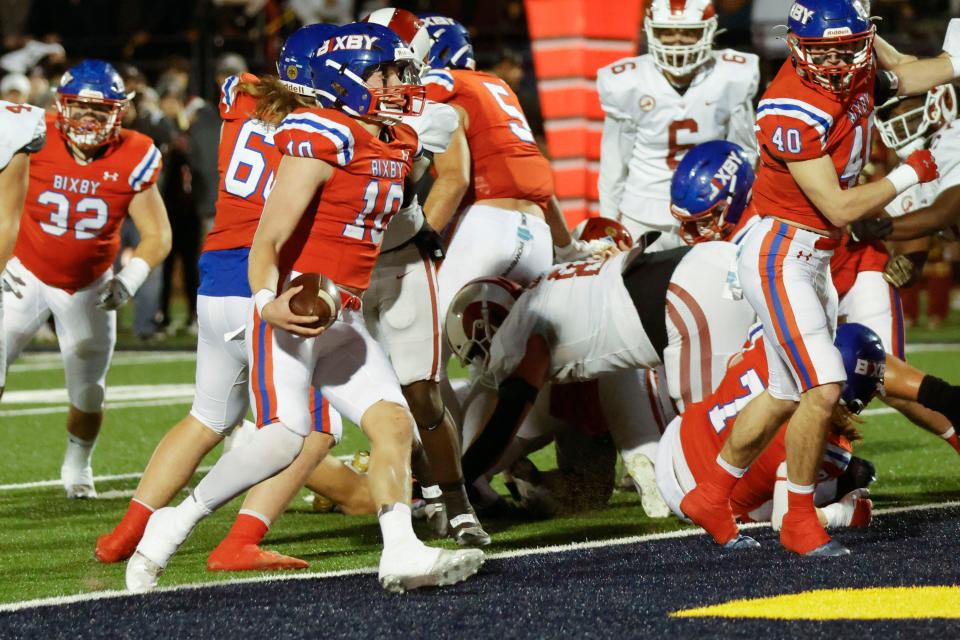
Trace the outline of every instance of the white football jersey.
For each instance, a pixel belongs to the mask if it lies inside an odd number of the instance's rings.
[[[29,152],[34,152],[42,148],[45,139],[46,127],[43,108],[27,105],[20,105],[0,100],[0,170],[6,167],[14,155],[18,152],[25,149]]]
[[[934,135],[929,147],[937,164],[939,178],[935,181],[915,185],[898,196],[886,207],[886,212],[895,218],[932,204],[943,191],[960,184],[960,121],[955,121]]]
[[[682,96],[656,67],[650,55],[626,58],[598,70],[597,86],[605,118],[601,151],[599,189],[601,216],[618,219],[621,215],[651,227],[674,230],[678,225],[669,212],[670,182],[675,168],[685,152],[695,144],[724,138],[742,146],[753,162],[757,155],[753,101],[759,82],[759,60],[756,55],[727,49],[714,52],[714,61],[703,66]]]
[[[432,153],[441,153],[446,151],[454,132],[459,124],[459,116],[454,108],[446,104],[429,101],[425,101],[423,112],[418,116],[404,116],[403,121],[415,130],[423,148]],[[390,250],[410,240],[420,229],[424,220],[423,211],[415,195],[409,204],[392,217],[384,236],[381,246],[381,251]]]

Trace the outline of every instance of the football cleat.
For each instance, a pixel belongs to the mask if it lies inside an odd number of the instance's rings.
[[[751,537],[742,534],[738,534],[737,537],[722,545],[723,550],[745,550],[758,548],[762,545]]]
[[[220,544],[208,557],[207,565],[208,571],[284,570],[289,569],[296,570],[309,568],[309,563],[301,559],[262,549],[257,545],[253,544],[237,545],[232,544],[228,545]]]
[[[489,534],[485,531],[473,513],[463,513],[451,519],[450,524],[451,535],[458,545],[464,547],[481,547],[489,545],[491,541]]]
[[[736,539],[739,533],[729,500],[717,502],[704,495],[704,485],[699,485],[685,495],[680,504],[681,511],[694,523],[704,528],[713,538],[717,544],[724,545]]]
[[[94,554],[98,561],[105,564],[112,564],[127,560],[132,556],[136,549],[136,545],[140,541],[115,530],[107,534],[100,536],[97,540]]]
[[[802,554],[803,556],[813,558],[836,557],[840,557],[850,555],[850,550],[834,540],[830,540],[830,541],[812,550]]]
[[[432,499],[427,499],[423,511],[428,528],[432,536],[439,538],[446,537],[448,530],[448,524],[446,508],[441,498],[434,498]]]
[[[642,453],[636,453],[624,460],[624,466],[632,479],[641,499],[641,505],[646,515],[651,518],[665,518],[671,514],[670,508],[663,499],[657,486],[654,464],[649,457]]]
[[[157,581],[170,558],[185,540],[192,528],[185,529],[177,520],[175,508],[165,507],[154,512],[149,520],[143,536],[128,564],[126,573],[127,589],[136,592],[156,588]]]
[[[800,511],[796,513],[789,509],[783,519],[780,531],[780,542],[788,550],[803,556],[816,552],[818,556],[832,555],[824,551],[829,546],[831,539],[813,511]]]
[[[153,590],[157,587],[159,578],[162,574],[164,569],[153,561],[136,551],[127,563],[125,574],[125,581],[127,589],[134,593],[142,593]]]
[[[379,582],[384,589],[392,593],[402,593],[409,590],[427,586],[449,586],[463,581],[477,573],[485,560],[485,554],[478,549],[447,550],[419,545],[419,548],[395,552],[388,555],[385,551],[381,557],[378,574]]]
[[[76,468],[65,465],[61,467],[61,479],[68,499],[88,499],[97,497],[97,492],[94,485],[92,468],[88,465],[82,468]]]

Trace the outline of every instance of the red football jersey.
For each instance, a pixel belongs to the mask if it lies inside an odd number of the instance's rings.
[[[839,296],[843,297],[852,288],[859,273],[867,271],[883,272],[890,255],[883,243],[879,241],[868,243],[854,243],[846,233],[840,245],[835,251],[831,259],[831,272],[833,281]]]
[[[428,99],[458,106],[465,110],[468,120],[466,135],[470,149],[471,163],[471,184],[460,203],[463,207],[478,200],[502,198],[525,199],[536,203],[545,209],[549,200],[554,193],[554,184],[551,166],[541,153],[519,104],[518,98],[504,81],[492,74],[462,69],[448,70],[434,69],[424,76]]]
[[[830,156],[843,189],[855,186],[870,150],[875,77],[874,73],[860,74],[852,90],[843,96],[818,90],[803,81],[788,58],[761,98],[757,111],[757,137],[761,153],[759,167],[753,190],[753,201],[761,215],[777,217],[827,231],[836,229],[814,206],[791,176],[786,163]]]
[[[404,182],[420,149],[416,134],[412,128],[404,124],[384,128],[384,136],[378,138],[363,128],[359,122],[338,111],[318,108],[296,110],[284,119],[274,134],[274,141],[281,154],[323,160],[335,167],[333,175],[318,193],[294,234],[282,249],[280,271],[318,272],[330,277],[337,284],[359,290],[367,289],[384,231],[391,218],[399,209],[403,200]]]
[[[219,146],[218,169],[220,179],[214,224],[205,241],[204,251],[220,250],[249,247],[257,228],[264,203],[272,187],[281,155],[274,145],[274,128],[252,117],[258,100],[238,87],[242,82],[259,82],[258,78],[251,74],[230,77],[223,83],[219,108],[223,123]]]
[[[738,414],[747,403],[765,389],[769,377],[762,334],[757,326],[751,333],[751,339],[740,354],[731,359],[723,379],[715,391],[703,401],[689,405],[682,415],[680,438],[684,457],[695,480],[700,483],[708,476]],[[770,443],[737,483],[731,496],[731,502],[735,515],[743,517],[772,498],[779,466],[786,459],[785,440],[786,425],[783,425]],[[852,447],[845,438],[830,434],[817,481],[839,476],[846,468],[851,456]]]
[[[21,226],[14,253],[29,270],[45,283],[72,293],[90,284],[111,267],[118,253],[120,242],[119,231],[133,197],[152,186],[156,180],[162,163],[161,154],[148,136],[129,130],[121,130],[119,139],[109,145],[101,155],[86,165],[78,163],[69,151],[65,137],[60,133],[55,114],[47,114],[48,141],[46,145],[31,158],[29,186]]]

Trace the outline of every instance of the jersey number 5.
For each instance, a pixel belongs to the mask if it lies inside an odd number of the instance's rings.
[[[518,105],[509,104],[506,100],[511,97],[506,88],[497,84],[485,82],[483,84],[494,97],[502,111],[506,113],[510,119],[509,124],[511,130],[521,141],[529,143],[535,143],[535,138],[525,117]]]

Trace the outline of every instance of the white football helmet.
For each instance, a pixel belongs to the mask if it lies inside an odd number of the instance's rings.
[[[675,76],[684,76],[696,70],[710,59],[713,51],[713,41],[717,31],[718,21],[711,0],[651,0],[647,9],[644,26],[648,49],[656,65],[660,70]],[[664,30],[682,29],[694,32],[698,38],[696,42],[691,44],[665,44],[659,39]]]
[[[418,16],[407,10],[388,7],[375,10],[361,21],[370,22],[382,25],[392,30],[409,45],[419,63],[424,64],[430,52],[432,42],[424,22]]]
[[[958,113],[957,97],[954,87],[949,83],[929,89],[923,102],[914,108],[893,116],[894,107],[909,98],[893,98],[878,109],[875,118],[876,127],[885,145],[889,148],[896,151],[899,156],[906,157],[913,151],[923,147],[927,138],[942,127],[956,120]]]
[[[445,323],[445,335],[450,348],[463,364],[476,363],[484,369],[489,362],[491,342],[494,334],[506,318],[510,310],[523,291],[522,287],[510,280],[500,277],[483,277],[468,282],[456,295],[452,301],[448,310]]]

